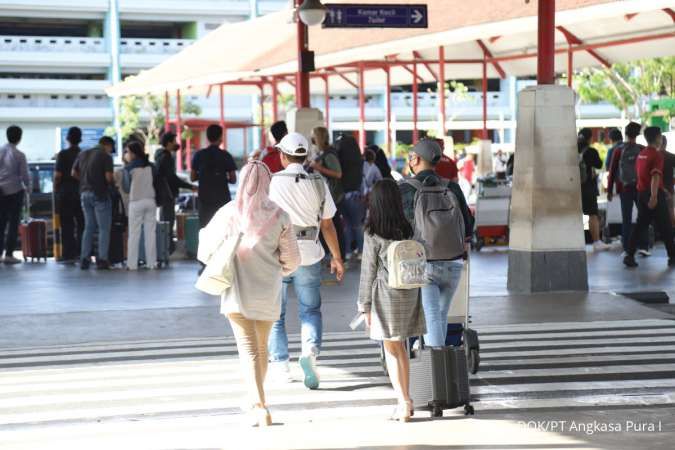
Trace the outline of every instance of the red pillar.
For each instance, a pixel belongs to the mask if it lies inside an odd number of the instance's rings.
[[[273,123],[278,121],[278,93],[277,80],[274,76],[271,83],[272,91],[272,121]]]
[[[191,170],[192,149],[192,140],[193,139],[190,138],[186,139],[186,161],[187,171]]]
[[[413,83],[412,87],[413,105],[413,144],[417,143],[419,139],[418,120],[418,78],[417,65],[415,62],[413,65]]]
[[[568,87],[572,88],[573,82],[573,74],[574,76],[573,67],[573,52],[571,46],[568,50]]]
[[[330,97],[329,82],[329,78],[327,74],[323,74],[324,85],[325,107],[324,106],[325,111],[324,113],[325,125],[327,129],[330,128]]]
[[[265,123],[264,90],[264,83],[259,84],[260,94],[260,138],[261,148],[263,149],[267,147],[266,136]]]
[[[540,0],[538,3],[538,51],[537,80],[539,85],[554,84],[555,80],[555,46],[554,42],[555,28],[555,0]]]
[[[296,76],[296,106],[299,108],[308,108],[310,105],[309,82],[309,73],[303,71],[302,62],[302,56],[304,52],[308,50],[308,27],[301,21],[299,17],[296,17],[297,23],[297,34],[298,70]],[[302,4],[302,0],[295,0],[296,9]]]
[[[483,94],[482,104],[483,108],[482,109],[483,122],[482,137],[484,140],[488,140],[487,119],[487,62],[485,59],[483,62],[483,68],[482,75],[483,75],[482,82],[482,96]]]
[[[385,70],[386,70],[386,131],[386,141],[387,155],[391,157],[392,153],[391,118],[392,107],[391,106],[391,85],[390,68],[388,65]]]
[[[184,151],[182,141],[182,133],[181,110],[181,95],[180,90],[176,90],[176,127],[177,141],[180,145],[180,148],[178,152],[177,165],[178,171],[183,170],[183,157]]]
[[[227,133],[225,119],[225,113],[224,92],[224,88],[222,84],[219,84],[219,98],[220,120],[220,125],[223,131],[223,136],[221,146],[223,149],[227,149]]]
[[[365,116],[365,99],[364,76],[364,65],[359,63],[358,90],[359,112],[359,145],[362,153],[365,151],[366,143]]]
[[[168,91],[165,91],[164,100],[164,112],[165,116],[164,131],[169,133],[170,129],[170,100]]]
[[[446,113],[445,88],[445,56],[444,47],[440,45],[439,50],[439,70],[438,93],[441,125],[440,129],[442,132],[444,138],[447,133],[446,124],[447,120]]]

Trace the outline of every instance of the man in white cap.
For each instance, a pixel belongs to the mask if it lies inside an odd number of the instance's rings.
[[[332,256],[331,263],[331,273],[335,273],[339,282],[343,278],[344,268],[336,232],[332,219],[336,212],[336,208],[327,185],[319,174],[308,174],[302,166],[308,155],[309,143],[303,135],[294,132],[285,136],[277,146],[281,152],[281,163],[284,169],[274,175],[270,187],[270,198],[289,214],[296,234],[301,255],[301,263],[297,271],[283,280],[281,317],[272,328],[269,340],[269,353],[272,364],[271,371],[281,372],[287,381],[291,381],[289,363],[288,341],[285,325],[285,316],[288,297],[288,288],[292,284],[298,298],[301,327],[302,352],[299,362],[304,374],[304,385],[310,389],[316,389],[319,385],[319,379],[316,367],[316,359],[320,350],[322,339],[322,324],[320,286],[321,282],[321,261],[325,255],[324,250],[319,240],[319,233],[322,233]]]

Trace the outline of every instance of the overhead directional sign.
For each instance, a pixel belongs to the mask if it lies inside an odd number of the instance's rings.
[[[326,18],[322,25],[325,28],[428,28],[427,4],[410,5],[396,4],[324,4],[327,8]]]

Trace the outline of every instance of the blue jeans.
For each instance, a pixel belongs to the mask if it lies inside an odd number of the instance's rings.
[[[322,341],[322,322],[320,289],[321,281],[321,262],[308,266],[301,266],[291,275],[283,279],[280,319],[274,323],[270,335],[268,345],[270,360],[274,362],[289,360],[288,341],[285,325],[285,318],[288,299],[288,288],[292,284],[295,290],[299,303],[299,315],[301,322],[301,342],[303,355],[313,354],[318,355]]]
[[[621,203],[622,221],[622,243],[624,251],[628,251],[628,244],[633,226],[632,219],[633,205],[637,210],[638,206],[638,192],[634,189],[625,190],[619,194]],[[638,237],[638,249],[649,249],[648,229],[645,229]]]
[[[428,262],[426,270],[429,283],[421,289],[422,302],[426,324],[427,332],[424,336],[425,345],[432,347],[444,347],[446,342],[449,306],[460,281],[463,265],[462,259],[455,261],[436,261]]]
[[[92,251],[94,233],[98,228],[98,244],[97,261],[108,261],[108,254],[110,242],[110,235],[112,220],[112,203],[110,197],[100,198],[96,196],[93,192],[87,191],[81,194],[81,203],[85,221],[84,233],[82,237],[81,254],[81,260],[89,259]]]
[[[358,252],[362,252],[363,248],[364,237],[363,224],[365,216],[365,206],[361,192],[347,192],[344,199],[341,203],[342,208],[341,212],[344,219],[345,256],[352,252],[352,245],[355,241]]]

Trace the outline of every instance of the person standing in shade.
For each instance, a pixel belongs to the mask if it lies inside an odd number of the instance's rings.
[[[584,214],[589,216],[589,230],[591,237],[593,251],[601,251],[608,250],[610,247],[600,240],[600,221],[598,204],[597,199],[599,195],[598,181],[596,170],[601,169],[603,164],[601,159],[597,150],[591,146],[592,132],[589,128],[583,128],[578,135],[578,150],[580,163],[581,187],[582,209]]]
[[[367,148],[375,152],[376,156],[375,163],[384,179],[393,179],[392,172],[388,159],[384,150],[377,145],[372,144]]]
[[[281,313],[272,329],[269,341],[269,354],[277,377],[290,382],[288,339],[285,324],[286,311],[288,300],[288,289],[293,285],[298,299],[301,328],[302,351],[299,362],[304,374],[304,385],[310,389],[317,389],[319,385],[319,377],[316,367],[316,359],[320,352],[322,342],[321,285],[321,262],[325,253],[319,242],[319,233],[322,233],[332,256],[331,263],[331,272],[336,274],[338,282],[343,278],[344,270],[335,228],[332,219],[336,212],[336,208],[327,185],[323,178],[317,174],[308,174],[303,167],[309,151],[309,144],[303,135],[293,132],[282,139],[278,146],[281,151],[281,162],[285,169],[273,176],[270,188],[270,199],[289,215],[297,238],[301,257],[300,265],[297,270],[283,279]]]
[[[112,200],[110,191],[113,186],[113,161],[111,155],[115,145],[114,139],[104,135],[99,141],[99,145],[89,150],[80,153],[75,161],[71,174],[80,184],[80,198],[85,220],[85,226],[82,238],[80,261],[80,269],[87,270],[90,266],[94,235],[94,231],[98,230],[98,249],[96,261],[97,269],[106,270],[110,268],[108,257],[112,219]]]
[[[73,165],[81,151],[79,145],[82,139],[82,130],[78,127],[72,127],[68,130],[66,139],[70,145],[65,149],[59,152],[56,159],[54,181],[55,208],[60,217],[62,246],[62,257],[60,262],[64,264],[73,264],[77,262],[80,254],[80,245],[84,228],[84,217],[80,201],[79,182],[71,174]]]
[[[198,192],[199,203],[198,210],[201,228],[205,227],[218,210],[232,199],[228,184],[236,184],[236,166],[234,160],[229,152],[220,148],[224,130],[218,125],[209,125],[206,131],[209,146],[195,153],[192,160],[191,181],[199,181]]]
[[[345,260],[357,258],[363,247],[363,223],[365,216],[365,206],[361,189],[363,174],[363,160],[360,148],[353,136],[343,135],[336,141],[336,148],[342,171],[342,184],[345,195],[344,200],[339,206],[344,222],[345,250]]]
[[[673,197],[674,197],[674,181],[675,159],[675,155],[667,151],[667,139],[665,135],[662,135],[661,151],[664,158],[664,185],[669,215],[671,220],[671,224],[675,227],[675,213]]]
[[[324,127],[315,127],[312,132],[312,143],[318,148],[318,154],[315,160],[310,163],[309,167],[323,176],[328,184],[329,190],[338,211],[333,217],[333,221],[337,234],[342,258],[345,258],[345,249],[344,234],[342,226],[342,216],[339,211],[344,200],[344,191],[342,185],[342,170],[340,162],[335,149],[330,145],[328,130]],[[325,239],[321,236],[322,244],[327,252],[329,248],[325,244]]]
[[[627,254],[622,262],[628,267],[638,267],[634,257],[637,246],[638,236],[653,222],[664,243],[668,256],[668,267],[675,267],[675,245],[673,241],[673,230],[670,219],[664,185],[663,173],[664,159],[663,153],[659,150],[661,146],[662,138],[661,130],[657,127],[647,127],[644,131],[644,136],[647,142],[648,146],[640,152],[636,162],[638,202],[638,216],[636,226],[632,229],[628,244]]]
[[[625,254],[628,249],[628,241],[630,237],[633,225],[633,207],[638,208],[637,178],[636,163],[638,156],[644,147],[635,141],[641,132],[641,125],[635,122],[630,122],[625,128],[626,141],[622,144],[613,146],[611,163],[609,169],[607,195],[608,201],[612,201],[615,187],[621,201],[622,223],[622,244]],[[638,238],[638,253],[645,257],[650,256],[648,232],[646,228]],[[613,142],[619,136],[614,134]]]
[[[17,264],[22,261],[14,257],[13,253],[16,248],[18,237],[18,230],[24,198],[31,188],[31,181],[25,154],[16,147],[22,139],[22,128],[13,125],[7,128],[6,134],[8,142],[0,150],[0,257],[5,256],[1,261],[5,264]]]
[[[161,138],[161,146],[155,153],[155,162],[157,174],[157,185],[163,187],[164,193],[159,195],[158,200],[161,221],[169,222],[169,228],[171,233],[170,242],[170,253],[175,252],[175,245],[173,232],[175,220],[175,201],[178,197],[181,188],[197,191],[196,187],[179,177],[176,172],[175,156],[180,147],[176,140],[176,134],[172,132],[165,132]]]
[[[367,149],[364,155],[363,171],[362,194],[367,199],[375,184],[384,178],[375,164],[375,160],[376,156],[374,151]]]
[[[358,301],[358,311],[364,314],[371,339],[383,342],[389,376],[398,398],[398,404],[392,419],[408,422],[413,413],[413,404],[409,394],[410,365],[408,351],[405,344],[408,338],[420,336],[426,332],[424,314],[419,295],[419,289],[393,289],[388,286],[388,250],[392,242],[413,239],[413,229],[404,214],[399,188],[393,180],[381,180],[374,185],[369,198],[369,212],[365,227],[364,249],[361,268]]]
[[[126,145],[124,156],[126,164],[123,174],[123,190],[129,193],[129,206],[128,210],[129,224],[127,269],[134,271],[138,269],[140,236],[143,230],[144,236],[144,242],[147,268],[155,270],[157,263],[156,230],[156,193],[154,187],[155,167],[150,163],[142,142],[132,141]]]
[[[283,167],[281,164],[280,153],[277,147],[276,147],[283,138],[289,133],[285,121],[276,121],[270,128],[270,132],[275,142],[275,145],[268,147],[263,155],[261,160],[268,167],[272,174],[282,171]]]
[[[441,259],[428,260],[426,270],[429,283],[421,289],[421,295],[427,330],[424,341],[428,346],[435,347],[445,346],[447,331],[447,318],[450,304],[459,283],[464,263],[462,255]],[[421,139],[411,150],[408,157],[408,164],[415,181],[404,180],[399,185],[402,198],[404,214],[414,229],[418,226],[415,219],[417,184],[436,186],[447,183],[447,194],[455,196],[464,224],[464,252],[468,251],[473,229],[473,220],[461,189],[457,183],[439,178],[436,174],[434,169],[441,157],[441,149],[437,142],[430,139]],[[461,230],[444,229],[442,233],[455,233]]]

